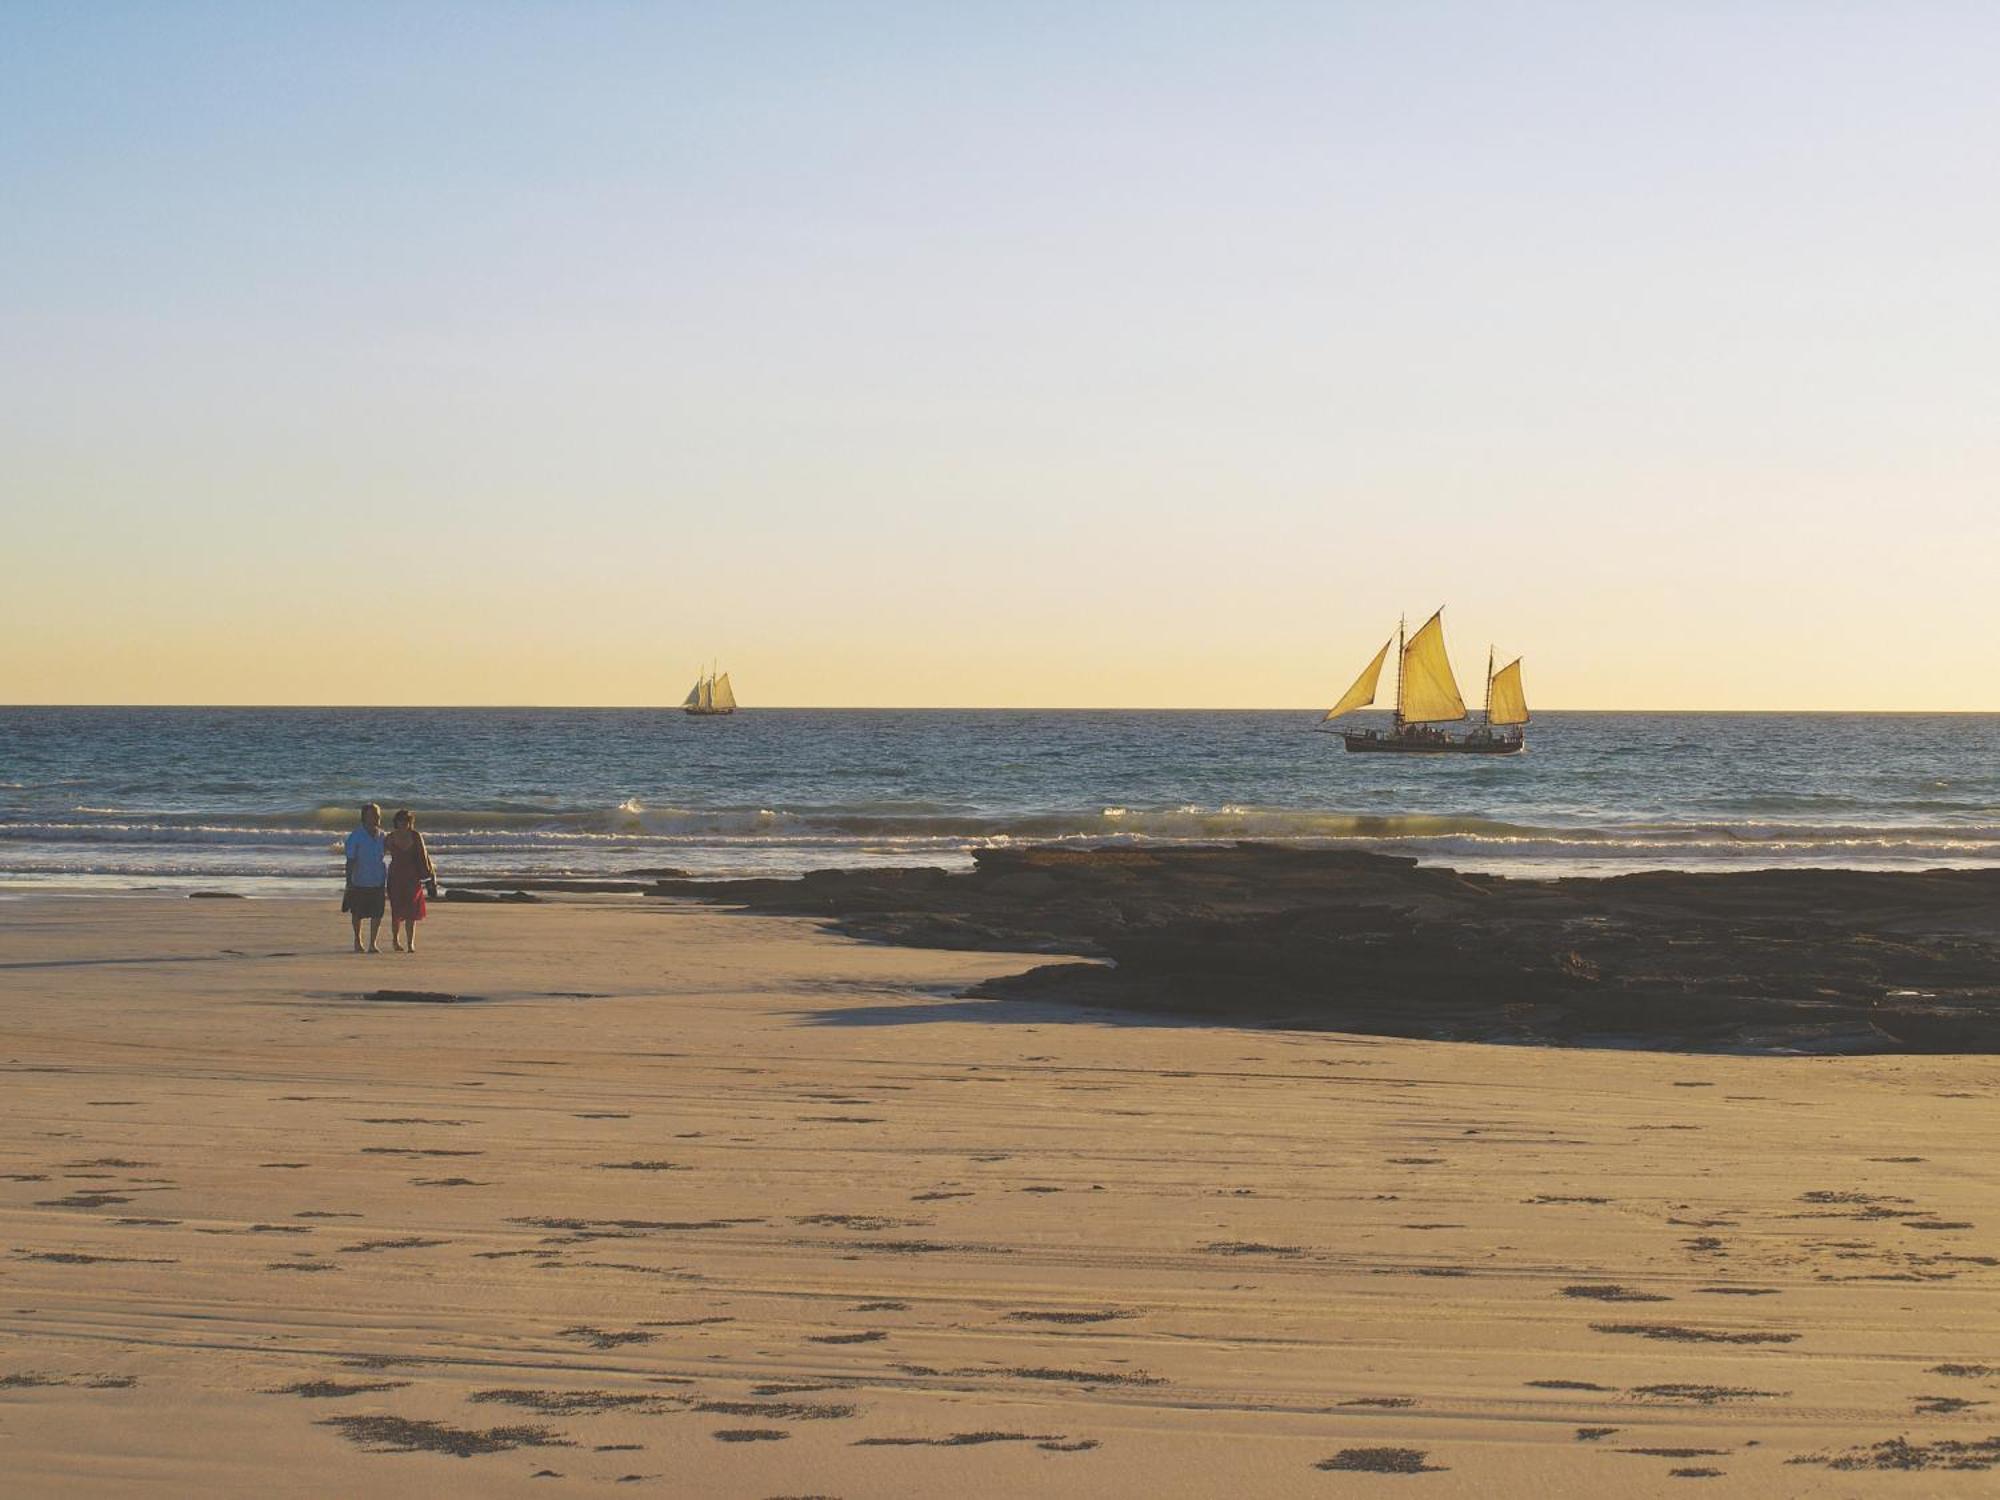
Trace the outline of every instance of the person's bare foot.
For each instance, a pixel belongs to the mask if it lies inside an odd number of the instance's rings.
[[[401,943],[396,941],[392,940],[392,949],[397,952],[402,952],[403,950]]]
[[[352,951],[357,954],[365,952],[360,942],[358,940],[354,943]]]
[[[368,954],[375,955],[379,955],[381,951],[375,944],[370,944],[365,950]]]

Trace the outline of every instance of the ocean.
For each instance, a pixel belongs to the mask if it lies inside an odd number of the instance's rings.
[[[211,888],[253,893],[324,892],[339,881],[338,843],[364,799],[415,809],[445,879],[549,873],[600,877],[674,866],[700,876],[794,873],[817,867],[916,864],[962,867],[979,848],[1040,842],[1160,845],[1246,838],[1393,851],[1460,868],[1529,875],[1791,866],[1903,869],[2000,864],[2000,715],[1537,713],[1525,756],[1500,759],[1349,755],[1310,711],[746,710],[728,718],[690,718],[676,710],[0,708],[0,888],[130,892]]]

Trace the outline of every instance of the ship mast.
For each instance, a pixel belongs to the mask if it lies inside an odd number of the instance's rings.
[[[1484,704],[1482,711],[1482,718],[1487,728],[1491,728],[1491,698],[1495,659],[1494,646],[1489,642],[1489,661]]]
[[[1397,641],[1397,671],[1396,702],[1394,718],[1394,730],[1400,735],[1404,723],[1403,714],[1404,692],[1404,641],[1406,626],[1406,616],[1399,616],[1399,627]]]

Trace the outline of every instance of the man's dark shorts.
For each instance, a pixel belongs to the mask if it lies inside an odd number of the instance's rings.
[[[372,887],[350,886],[348,890],[346,909],[352,916],[361,919],[379,919],[384,915],[386,887]]]

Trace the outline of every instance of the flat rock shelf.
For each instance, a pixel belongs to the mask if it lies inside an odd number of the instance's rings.
[[[1527,880],[1461,873],[1389,855],[1240,844],[1163,850],[1040,848],[982,851],[970,873],[925,869],[816,872],[795,880],[658,881],[654,893],[739,905],[757,913],[819,916],[846,934],[884,942],[956,949],[1063,951],[1110,962],[1047,966],[985,985],[986,995],[1059,997],[1099,1004],[1411,1037],[1768,1052],[2000,1052],[2000,869],[1911,873],[1800,870]]]

